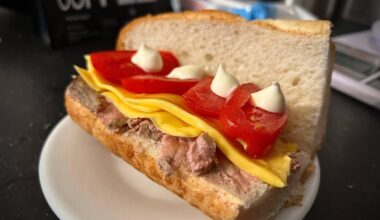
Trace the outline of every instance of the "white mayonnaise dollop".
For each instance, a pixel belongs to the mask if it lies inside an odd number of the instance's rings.
[[[224,66],[220,65],[219,66],[216,73],[214,78],[211,84],[211,91],[215,93],[217,95],[221,97],[227,98],[239,85],[239,83],[237,79],[232,75],[224,71],[223,67]]]
[[[142,44],[136,53],[132,56],[131,60],[134,64],[138,66],[146,72],[150,73],[151,72],[158,72],[162,70],[163,66],[163,61],[161,56],[159,52],[156,50],[147,46],[144,44]]]
[[[278,82],[273,82],[271,83],[273,84],[268,87],[257,92],[251,94],[251,104],[270,112],[277,113],[281,113],[285,112],[286,107],[284,94],[282,92],[280,86]]]
[[[200,67],[201,66],[193,65],[185,65],[173,69],[166,77],[170,78],[187,79],[195,79],[199,80],[203,78],[206,74],[205,70]]]

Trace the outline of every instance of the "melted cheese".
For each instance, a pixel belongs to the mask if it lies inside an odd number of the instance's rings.
[[[157,128],[163,132],[170,135],[184,137],[197,137],[204,132],[214,139],[218,147],[229,160],[241,169],[250,174],[275,187],[285,187],[290,170],[291,158],[285,154],[296,150],[296,144],[287,144],[281,141],[277,141],[274,148],[268,156],[263,159],[253,159],[241,152],[217,129],[212,122],[190,113],[184,104],[182,97],[174,94],[137,94],[129,92],[116,85],[112,84],[100,77],[100,76],[92,66],[90,60],[87,56],[87,63],[88,71],[79,67],[75,67],[78,72],[91,88],[99,92],[110,100],[120,112],[127,117],[136,118],[150,118]]]

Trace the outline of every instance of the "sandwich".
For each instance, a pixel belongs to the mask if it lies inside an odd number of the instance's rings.
[[[65,106],[71,118],[112,152],[154,181],[176,194],[213,219],[272,219],[283,207],[298,203],[303,194],[302,183],[312,170],[312,162],[320,146],[325,130],[334,47],[330,40],[331,23],[324,21],[267,20],[248,22],[237,16],[221,11],[201,11],[195,12],[172,13],[139,18],[126,25],[119,33],[115,51],[102,51],[86,55],[86,68],[75,67],[79,75],[68,86],[65,93]]]

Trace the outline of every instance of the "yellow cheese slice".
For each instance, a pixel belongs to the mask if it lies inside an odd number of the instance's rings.
[[[267,183],[276,187],[285,187],[290,170],[291,158],[285,154],[296,149],[296,144],[287,144],[281,141],[277,141],[274,148],[268,156],[263,159],[254,160],[234,147],[224,135],[204,119],[186,111],[182,97],[174,94],[139,94],[131,93],[103,79],[94,70],[89,59],[87,59],[88,68],[90,71],[77,67],[75,68],[78,72],[91,88],[99,92],[110,100],[118,109],[122,113],[128,117],[135,118],[150,118],[158,129],[168,134],[183,137],[196,137],[202,132],[206,133],[214,139],[218,147],[229,160],[241,169]]]
[[[148,118],[152,120],[156,127],[163,132],[174,136],[189,137],[196,137],[200,135],[202,131],[194,127],[187,124],[180,119],[174,115],[162,110],[161,108],[154,107],[146,105],[141,105],[130,103],[125,103],[122,101],[122,97],[126,97],[126,94],[122,93],[120,88],[113,87],[114,92],[107,91],[105,88],[107,87],[100,78],[92,77],[93,75],[85,70],[78,67],[75,67],[77,71],[91,88],[99,92],[110,100],[121,113],[130,118]]]
[[[101,94],[108,98],[115,106],[120,112],[128,117],[133,118],[150,118],[156,127],[163,132],[174,136],[187,137],[196,137],[200,135],[202,131],[187,124],[173,115],[165,111],[158,111],[150,113],[140,112],[134,109],[129,107],[129,103],[127,104],[122,101],[118,96],[111,92],[103,92]]]

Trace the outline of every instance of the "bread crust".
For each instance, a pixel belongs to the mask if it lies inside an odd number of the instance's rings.
[[[322,145],[326,131],[327,121],[327,116],[330,104],[330,97],[331,95],[330,86],[332,74],[328,74],[332,72],[334,63],[335,61],[335,44],[330,39],[330,42],[328,56],[329,63],[328,64],[327,75],[325,85],[325,87],[327,90],[324,97],[325,106],[322,108],[320,117],[321,119],[318,123],[320,124],[318,132],[316,134],[316,140],[315,147],[313,147],[314,151],[311,152],[311,158],[313,158],[316,156]]]
[[[226,12],[214,10],[204,10],[200,11],[187,11],[179,13],[167,13],[151,16],[153,15],[149,15],[142,17],[136,19],[131,22],[123,27],[119,33],[116,45],[117,50],[124,50],[123,40],[129,31],[130,31],[135,27],[142,23],[146,23],[161,20],[173,20],[177,19],[192,20],[213,21],[217,21],[227,23],[243,23],[247,22],[251,25],[256,25],[271,29],[277,31],[285,32],[290,34],[301,35],[319,35],[324,36],[330,34],[332,25],[330,21],[316,20],[299,21],[297,20],[265,20],[245,21],[242,17]]]
[[[66,109],[71,118],[79,125],[98,140],[112,152],[126,161],[136,169],[143,173],[152,180],[168,189],[202,211],[210,217],[214,219],[234,219],[238,216],[242,208],[240,204],[235,201],[229,193],[208,183],[200,178],[194,176],[184,170],[179,170],[170,176],[166,176],[161,172],[156,164],[156,160],[146,151],[136,151],[135,148],[143,149],[142,146],[137,146],[142,142],[137,142],[130,138],[116,133],[109,129],[97,118],[96,113],[92,112],[73,97],[66,93],[65,98],[65,103]]]

